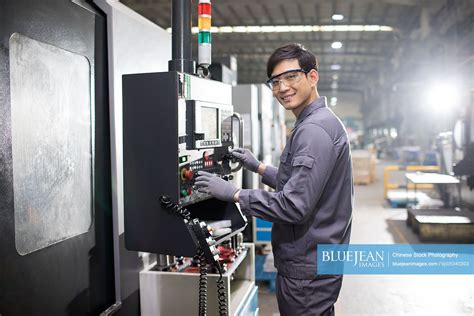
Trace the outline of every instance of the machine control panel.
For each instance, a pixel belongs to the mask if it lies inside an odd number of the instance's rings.
[[[217,174],[226,180],[231,180],[233,179],[230,155],[229,156],[228,149],[220,148],[215,148],[211,154],[210,151],[204,151],[201,158],[195,159],[180,165],[179,180],[180,185],[179,192],[180,199],[179,202],[180,205],[186,205],[207,199],[211,196],[206,193],[198,192],[197,188],[194,183],[199,171],[204,171]],[[189,159],[182,158],[181,161],[186,161]]]
[[[241,123],[240,117],[233,112],[233,106],[229,104],[210,102],[198,100],[186,100],[186,134],[185,139],[186,146],[180,150],[179,163],[179,205],[189,205],[212,197],[206,193],[198,192],[197,188],[194,184],[197,173],[202,170],[207,172],[214,173],[228,180],[232,178],[231,172],[236,171],[231,168],[230,148],[240,145],[233,143],[238,139],[235,139],[233,119]]]
[[[230,220],[231,224],[231,232],[223,236],[221,240],[228,239],[245,228],[246,219],[234,203],[217,200],[206,193],[198,192],[194,182],[198,172],[202,170],[216,174],[225,179],[230,179],[239,168],[239,164],[231,161],[229,149],[237,146],[242,147],[242,121],[237,113],[233,113],[232,96],[232,89],[229,85],[187,74],[171,72],[123,75],[124,188],[125,246],[130,250],[172,255],[191,256],[196,255],[196,247],[184,221],[174,216],[170,216],[170,210],[155,204],[157,198],[166,197],[178,208],[186,209],[192,218],[208,221]],[[159,91],[155,90],[157,86],[164,87]]]

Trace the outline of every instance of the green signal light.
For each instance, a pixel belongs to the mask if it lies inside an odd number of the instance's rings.
[[[202,31],[198,33],[198,43],[201,44],[210,44],[211,42],[211,33],[207,31]]]

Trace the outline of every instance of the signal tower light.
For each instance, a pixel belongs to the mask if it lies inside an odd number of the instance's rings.
[[[199,0],[198,7],[198,27],[199,31],[198,36],[198,63],[199,65],[207,68],[211,63],[211,47],[212,49],[211,40],[211,16],[212,8],[210,0]]]

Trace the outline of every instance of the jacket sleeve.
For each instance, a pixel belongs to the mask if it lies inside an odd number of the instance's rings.
[[[268,221],[289,224],[303,224],[311,214],[316,211],[316,206],[335,165],[336,161],[335,147],[333,141],[324,129],[315,124],[306,124],[299,127],[295,132],[291,147],[292,157],[291,161],[287,161],[279,168],[290,168],[290,176],[280,192],[269,192],[262,190],[245,189],[240,192],[239,203],[244,214],[258,217]]]
[[[270,187],[274,189],[276,189],[277,178],[278,168],[271,166],[267,165],[264,173],[262,176],[262,182]]]

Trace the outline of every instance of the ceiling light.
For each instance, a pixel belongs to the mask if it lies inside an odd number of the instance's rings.
[[[243,33],[247,32],[247,27],[245,26],[234,26],[233,28],[233,32],[238,33]]]
[[[333,31],[340,32],[344,32],[351,31],[351,27],[353,26],[349,25],[336,25],[334,26],[333,27]]]
[[[364,27],[364,31],[380,31],[380,26],[378,25],[365,25]]]
[[[332,106],[336,106],[337,102],[337,97],[331,97],[330,101],[330,105]]]
[[[291,31],[291,27],[288,25],[278,25],[280,26],[275,26],[275,32],[289,32]]]
[[[261,27],[259,26],[247,26],[247,32],[252,33],[260,33],[261,31]]]
[[[290,32],[309,32],[313,31],[313,26],[307,25],[293,25],[295,26],[290,26]]]
[[[343,18],[345,17],[341,14],[333,14],[332,17],[333,20],[338,21],[345,19]]]
[[[338,49],[342,48],[342,43],[338,41],[336,41],[332,43],[331,46],[333,49]]]
[[[332,75],[332,79],[336,81],[337,79],[338,81],[338,77],[339,78],[337,74],[333,74],[335,75]]]
[[[333,64],[330,66],[331,70],[340,70],[341,68],[342,67],[338,64]]]
[[[280,33],[289,32],[298,32],[302,33],[307,32],[389,32],[393,31],[393,28],[389,26],[377,25],[276,25],[278,26],[270,25],[265,26],[231,26],[211,27],[211,33],[267,33],[282,32]],[[192,27],[192,33],[197,34],[199,31],[198,27]],[[172,32],[171,28],[167,28],[168,33]]]
[[[216,32],[221,33],[232,33],[233,31],[233,27],[229,26],[221,26],[223,27],[218,27],[218,31]]]

